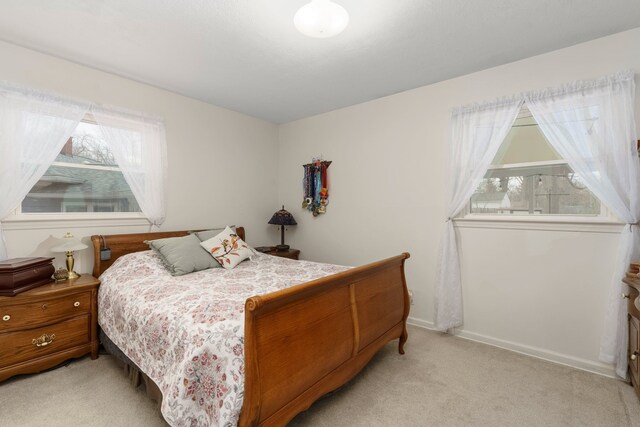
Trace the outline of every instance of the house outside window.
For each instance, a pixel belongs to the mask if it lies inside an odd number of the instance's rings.
[[[565,216],[598,217],[609,215],[606,210],[599,201],[586,187],[580,178],[550,145],[525,105],[518,116],[483,179],[472,196],[469,205],[469,214],[485,214],[503,216]]]
[[[44,175],[34,186],[23,201],[17,213],[30,214],[49,214],[72,213],[80,214],[99,213],[137,213],[142,212],[131,190],[117,164],[111,151],[102,136],[99,126],[87,115],[80,123]]]

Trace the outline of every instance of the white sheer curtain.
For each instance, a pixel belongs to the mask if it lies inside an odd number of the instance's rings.
[[[640,217],[639,193],[640,177],[640,164],[636,148],[637,139],[634,118],[634,105],[635,87],[633,73],[627,72],[588,82],[578,82],[555,90],[527,94],[526,99],[529,109],[549,142],[584,182],[590,191],[618,217],[627,224],[622,234],[609,295],[603,335],[601,339],[600,358],[603,362],[615,363],[617,375],[627,377],[627,344],[628,338],[626,314],[626,301],[621,296],[623,289],[622,279],[632,257],[637,257],[640,250],[640,231],[637,224]]]
[[[167,172],[167,162],[165,130],[162,120],[110,108],[92,107],[92,113],[114,155],[115,159],[132,191],[142,211],[151,223],[151,231],[157,230],[164,221],[166,213],[165,202],[165,187]]]
[[[89,104],[76,101],[66,100],[44,92],[32,90],[0,81],[0,221],[17,208],[38,180],[42,177],[89,108]],[[0,260],[7,259],[6,246],[0,223]]]
[[[436,286],[435,328],[440,331],[447,331],[455,327],[461,326],[463,321],[461,276],[459,256],[455,232],[451,219],[462,211],[479,185],[499,148],[513,124],[522,104],[522,99],[509,99],[492,103],[459,108],[452,113],[450,150],[448,159],[449,179],[447,191],[447,218],[440,247]]]

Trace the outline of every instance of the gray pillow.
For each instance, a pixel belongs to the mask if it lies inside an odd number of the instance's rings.
[[[145,242],[161,257],[165,266],[173,276],[178,276],[215,267],[220,267],[217,261],[200,246],[200,241],[195,235],[191,234],[183,237],[179,237],[159,239]]]
[[[198,238],[199,240],[203,242],[210,239],[214,237],[220,233],[225,230],[226,227],[222,227],[220,228],[216,228],[197,232],[193,232]],[[234,232],[236,231],[236,227],[235,225],[233,226],[229,226]]]

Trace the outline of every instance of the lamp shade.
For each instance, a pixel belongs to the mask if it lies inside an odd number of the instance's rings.
[[[77,239],[70,233],[66,233],[64,237],[60,240],[60,244],[53,247],[50,250],[55,253],[60,252],[65,252],[81,250],[86,249],[88,246]]]
[[[285,210],[283,205],[282,209],[274,213],[272,217],[268,223],[275,225],[287,225],[289,226],[294,225],[298,225],[294,218],[292,214]]]

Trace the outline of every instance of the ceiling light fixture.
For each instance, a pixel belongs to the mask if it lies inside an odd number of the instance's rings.
[[[349,20],[349,16],[346,10],[341,6],[329,0],[312,0],[311,2],[301,7],[296,13],[294,17],[294,25],[301,33],[307,36],[317,38],[326,38],[334,36],[342,32],[348,24]]]

